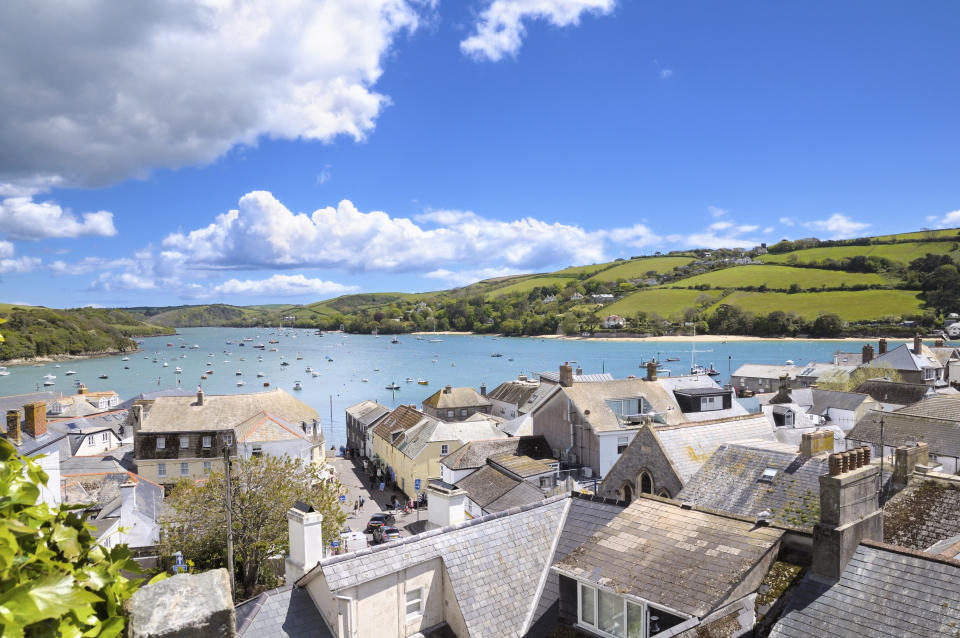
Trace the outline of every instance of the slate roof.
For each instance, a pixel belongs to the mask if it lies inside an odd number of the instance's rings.
[[[596,373],[592,374],[574,374],[573,379],[574,383],[593,383],[613,381],[614,377],[608,373]],[[559,384],[559,372],[555,371],[544,371],[536,374],[540,379],[555,384]]]
[[[941,365],[946,366],[950,360],[960,358],[960,353],[958,353],[958,349],[950,346],[943,347],[930,347],[929,349],[933,356]]]
[[[416,458],[426,447],[430,442],[454,442],[463,443],[476,439],[507,438],[506,434],[500,431],[492,421],[476,421],[446,422],[433,419],[428,419],[405,431],[394,443],[396,449],[409,458]]]
[[[809,573],[796,589],[783,615],[770,632],[770,638],[823,638],[857,636],[900,638],[907,636],[953,636],[960,621],[960,593],[956,587],[960,577],[960,563],[872,542],[865,542],[860,544],[838,581],[831,584],[816,580]]]
[[[523,479],[553,471],[552,467],[542,460],[532,458],[528,456],[506,453],[489,457],[489,462],[499,468],[501,468]]]
[[[487,504],[483,509],[485,512],[490,513],[504,511],[516,507],[536,502],[544,499],[544,494],[537,488],[528,482],[521,481],[514,487],[495,500]]]
[[[762,511],[769,510],[772,515],[771,521],[779,525],[809,529],[819,520],[819,477],[828,471],[826,454],[809,457],[800,456],[796,447],[775,442],[761,441],[724,444],[720,445],[710,458],[688,482],[677,496],[677,500],[708,508],[754,518]],[[776,474],[771,480],[762,476],[768,468],[776,470]]]
[[[939,542],[952,538],[960,534],[960,484],[941,481],[912,479],[909,485],[890,499],[885,507],[884,518],[884,540],[890,543],[918,550],[927,550]]]
[[[227,430],[261,412],[267,412],[290,423],[308,422],[320,417],[314,409],[281,389],[256,393],[232,395],[205,395],[202,406],[197,404],[195,395],[183,397],[175,396],[158,397],[145,413],[141,432],[161,432]]]
[[[664,451],[675,467],[682,482],[686,483],[710,457],[721,444],[756,439],[771,441],[775,439],[772,425],[763,414],[725,418],[713,421],[685,423],[674,425],[653,425]]]
[[[640,379],[621,379],[601,383],[575,384],[571,387],[562,388],[563,393],[568,397],[579,414],[596,432],[615,431],[629,429],[637,429],[639,425],[627,424],[622,425],[616,414],[605,402],[609,399],[632,398],[642,397],[648,401],[655,412],[664,414],[664,418],[671,422],[683,420],[683,415],[677,407],[671,411],[677,414],[667,414],[675,404],[673,397],[660,385]]]
[[[462,479],[454,485],[468,493],[469,498],[483,509],[502,496],[524,482],[508,476],[490,465],[486,465]],[[543,495],[537,490],[537,497],[528,502],[542,499]]]
[[[241,637],[258,638],[333,638],[322,617],[306,590],[289,585],[267,591],[256,597],[238,604],[235,609],[237,635]]]
[[[854,392],[867,394],[877,401],[887,404],[909,405],[924,399],[930,391],[930,385],[896,382],[884,379],[868,379],[855,388]]]
[[[774,552],[784,531],[714,514],[683,508],[677,503],[642,495],[567,557],[554,564],[554,569],[563,574],[629,595],[635,596],[691,616],[702,618],[718,607],[770,551]]]
[[[880,419],[884,421],[883,444],[889,446],[913,445],[917,442],[926,442],[929,446],[929,451],[934,454],[960,457],[960,423],[954,421],[904,414],[899,410],[891,412],[870,411],[848,432],[846,438],[855,441],[880,445]]]
[[[425,419],[432,420],[436,420],[411,406],[405,405],[400,405],[382,419],[373,429],[374,434],[390,442],[392,441],[392,435],[401,433],[413,427]]]
[[[365,400],[361,402],[347,407],[345,411],[365,426],[368,426],[392,410],[372,400]]]
[[[912,344],[903,344],[875,358],[860,367],[868,368],[877,367],[884,365],[888,365],[895,370],[918,372],[925,368],[942,368],[943,366],[936,358],[928,347],[924,346],[921,350],[921,355],[915,354],[912,349]]]
[[[60,398],[62,394],[58,392],[39,392],[37,393],[32,393],[16,395],[0,396],[0,410],[4,419],[3,426],[5,430],[5,416],[8,410],[18,409],[23,413],[23,406],[27,404],[42,401],[48,404]]]
[[[131,438],[133,433],[128,421],[129,411],[122,409],[76,418],[71,418],[48,420],[48,429],[53,425],[61,431],[65,431],[69,435],[71,456],[75,454],[85,442],[88,435],[109,431],[113,433],[118,441]]]
[[[141,393],[130,399],[119,404],[119,408],[128,409],[134,405],[138,401],[152,401],[159,397],[165,397],[174,396],[187,397],[191,396],[195,397],[195,392],[181,386],[149,392]]]
[[[533,417],[529,414],[522,413],[514,419],[505,422],[501,424],[500,429],[512,437],[529,436],[533,434]]]
[[[949,421],[960,422],[960,396],[950,395],[945,396],[934,396],[912,405],[906,406],[895,411],[896,414],[933,418]]]
[[[519,636],[536,599],[539,581],[548,567],[552,548],[571,500],[568,495],[560,495],[539,502],[369,548],[354,553],[328,558],[301,578],[296,584],[303,586],[321,571],[333,593],[433,559],[442,559],[464,620],[468,634],[472,636]]]
[[[526,402],[530,397],[538,388],[539,384],[527,381],[512,380],[500,384],[495,388],[487,393],[488,400],[497,400],[509,404],[519,406]]]
[[[444,409],[463,408],[479,406],[491,406],[492,404],[476,390],[471,387],[451,387],[447,386],[431,395],[422,401],[423,407],[430,407],[434,409]]]
[[[533,458],[551,458],[552,453],[549,445],[543,435],[503,438],[488,440],[475,440],[469,442],[440,460],[448,469],[457,470],[478,468],[486,464],[486,459],[490,457],[505,454],[514,454],[523,455]]]
[[[807,412],[818,415],[825,416],[829,409],[856,411],[864,401],[870,398],[868,394],[850,392],[834,391],[815,388],[811,392],[814,405]]]

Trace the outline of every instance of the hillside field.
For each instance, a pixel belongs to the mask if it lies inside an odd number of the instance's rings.
[[[643,277],[648,271],[654,271],[659,274],[672,271],[675,267],[686,265],[694,261],[693,257],[671,257],[657,257],[643,258],[631,260],[594,274],[588,279],[606,282],[613,282],[619,279],[635,279]]]
[[[811,320],[822,314],[833,313],[848,321],[862,321],[922,313],[920,301],[915,291],[893,290],[865,290],[863,291],[834,291],[792,294],[773,292],[735,292],[724,298],[721,303],[737,306],[756,315],[767,314],[774,311],[792,312],[806,319]]]
[[[578,279],[574,277],[538,276],[524,279],[500,288],[495,289],[486,294],[488,298],[517,294],[527,294],[535,288],[558,285],[562,288],[568,283]]]
[[[775,289],[787,289],[795,282],[802,289],[829,288],[833,287],[863,285],[886,285],[890,282],[881,275],[870,273],[850,273],[842,271],[808,268],[798,268],[776,265],[746,265],[719,270],[677,281],[677,285],[691,286],[706,285],[716,288],[738,288],[766,286]]]
[[[946,241],[942,242],[915,242],[861,246],[843,246],[812,248],[778,254],[768,254],[760,256],[757,260],[767,263],[773,263],[782,264],[787,263],[795,256],[797,263],[813,263],[828,259],[838,260],[860,256],[872,256],[885,258],[891,261],[906,264],[928,253],[937,254],[952,254],[956,257],[960,252],[954,249],[956,242]]]
[[[656,288],[650,288],[633,293],[604,308],[599,314],[606,316],[612,314],[616,314],[626,317],[631,317],[642,311],[649,313],[656,313],[663,317],[669,317],[682,314],[685,309],[696,307],[698,298],[704,295],[714,301],[720,295],[720,291],[712,290],[707,291],[680,289]]]

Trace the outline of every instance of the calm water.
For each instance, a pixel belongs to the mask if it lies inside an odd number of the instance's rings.
[[[208,394],[262,391],[264,381],[293,393],[320,413],[328,442],[338,445],[345,442],[344,408],[363,399],[373,399],[391,407],[401,403],[418,403],[445,384],[493,387],[522,373],[556,370],[565,361],[577,362],[586,373],[608,372],[618,378],[644,375],[638,364],[649,358],[679,357],[680,361],[664,363],[675,375],[688,372],[692,355],[690,344],[544,340],[474,336],[441,336],[438,344],[409,335],[400,336],[401,344],[392,344],[389,336],[327,334],[321,337],[308,330],[266,330],[223,328],[182,328],[176,336],[143,339],[142,352],[130,354],[126,363],[118,356],[42,365],[9,367],[10,376],[0,376],[0,396],[46,389],[71,394],[76,380],[82,381],[91,391],[113,389],[125,400],[137,394],[180,385],[194,391],[200,382]],[[712,362],[721,373],[717,381],[724,384],[729,377],[728,372],[747,362],[779,364],[791,359],[799,364],[814,360],[831,361],[834,350],[860,351],[861,342],[799,341],[768,341],[697,343],[697,362],[707,367]],[[42,385],[44,374],[56,375],[55,385],[44,389]],[[406,378],[429,380],[429,387],[405,382]],[[402,387],[394,393],[385,388],[393,381]],[[304,370],[309,366],[321,373],[317,378]],[[199,377],[209,368],[215,371],[204,381]],[[263,342],[269,349],[261,351],[251,346]],[[241,347],[237,342],[245,337],[254,339]],[[292,390],[297,380],[302,381],[302,391]],[[66,370],[75,370],[77,375],[65,376]],[[245,386],[236,386],[238,379],[244,379]]]

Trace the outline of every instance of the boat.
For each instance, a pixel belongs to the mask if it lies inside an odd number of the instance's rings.
[[[293,388],[295,390],[302,390],[302,383],[299,381],[295,381]]]
[[[320,376],[320,374],[318,371],[314,371],[311,373],[312,377],[316,378]]]
[[[429,339],[428,342],[431,343],[439,343],[443,341],[442,339]]]
[[[302,360],[303,358],[303,357],[298,351],[296,358],[296,360]]]
[[[399,344],[401,343],[398,337],[394,336],[391,340],[391,343],[394,344]]]
[[[424,340],[422,336],[418,336],[417,335],[416,340],[422,341]]]
[[[43,376],[43,378],[47,380],[51,380],[56,379],[56,376],[51,374],[48,374]]]
[[[711,361],[710,367],[706,370],[705,369],[705,374],[709,375],[710,376],[719,376],[720,372],[719,371],[715,369],[714,365]]]
[[[266,345],[262,343],[258,343],[257,345],[253,346],[256,349],[265,349]]]
[[[59,363],[54,365],[55,368],[61,368],[61,366]]]
[[[500,353],[491,353],[490,357],[498,358],[504,356]]]
[[[174,344],[170,342],[169,342],[165,344],[167,345],[165,346],[169,347],[173,347]]]
[[[259,378],[264,377],[265,375],[262,371],[258,371],[256,376]]]
[[[270,339],[272,340],[268,340],[268,343],[273,344],[278,344],[279,342],[279,341],[275,339]]]
[[[245,384],[245,382],[241,379],[242,380],[238,380],[236,384],[238,386],[244,386]]]
[[[182,372],[182,368],[178,366],[175,369],[175,373],[177,374],[181,374]]]
[[[680,360],[680,358],[678,357],[670,357],[666,358],[667,363],[668,362],[675,362]]]
[[[206,371],[205,374],[209,375],[214,374],[214,370],[212,369],[210,369]]]
[[[106,374],[102,374],[97,377],[100,379],[107,379],[108,377],[108,375]]]
[[[253,340],[253,338],[249,337],[244,337],[242,340],[242,341],[247,342],[252,342]]]
[[[367,381],[368,383],[368,379],[366,378],[362,378],[361,381],[362,382],[366,383]]]
[[[47,379],[49,380],[44,381],[43,384],[45,386],[53,386],[55,383],[55,381],[51,380]]]
[[[162,365],[162,367],[167,367],[169,366],[168,362],[164,361]]]
[[[392,382],[392,383],[386,386],[385,385],[385,389],[392,390],[399,390],[400,386],[394,382]]]
[[[201,379],[205,379],[204,380],[208,378],[209,377],[205,374],[202,374],[201,377]]]
[[[278,352],[278,348],[272,347],[268,350],[271,352]]]
[[[128,366],[124,366],[125,371],[126,370],[128,370],[131,368]]]
[[[405,377],[405,382],[407,383],[411,383],[415,380],[411,377],[407,377],[406,379]]]
[[[305,372],[310,373],[314,372],[311,366],[307,366],[305,369]]]
[[[288,366],[290,365],[289,362],[283,361],[282,361],[280,365],[283,366]]]
[[[243,374],[242,370],[238,369],[235,374],[237,375],[235,376],[241,376]]]
[[[429,381],[421,378],[420,377],[417,381],[418,384],[421,385],[425,386],[429,384]]]
[[[263,387],[270,387],[270,383],[269,381],[265,381],[264,383],[263,381]]]
[[[378,367],[376,368],[374,368],[374,372],[379,372],[382,370]]]
[[[191,349],[199,349],[199,345],[197,344],[195,344],[191,346]]]
[[[64,374],[67,376],[69,376],[77,374],[77,372],[72,370],[67,370]]]
[[[11,374],[10,373],[5,366],[0,366],[0,376],[8,376]]]

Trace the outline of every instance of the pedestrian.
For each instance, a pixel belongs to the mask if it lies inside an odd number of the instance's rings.
[[[359,500],[360,506],[361,510],[362,509],[365,503],[365,500],[363,496],[360,496]]]
[[[355,499],[354,510],[354,515],[355,517],[359,515],[360,503],[359,499],[357,499],[356,501]]]

